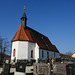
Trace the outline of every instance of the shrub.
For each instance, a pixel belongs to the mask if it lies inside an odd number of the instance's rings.
[[[42,62],[42,59],[39,58],[38,61],[38,63]]]
[[[31,63],[27,63],[26,66],[32,66],[32,64]]]

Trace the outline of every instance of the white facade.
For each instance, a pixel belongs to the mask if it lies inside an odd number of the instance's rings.
[[[30,61],[32,59],[33,59],[37,60],[39,57],[39,48],[37,44],[35,43],[30,42],[26,41],[14,41],[16,42],[12,42],[12,48],[11,57],[11,61],[12,63],[15,58],[17,59],[15,60],[20,59],[26,59]],[[31,50],[33,50],[33,58],[31,58]],[[13,55],[14,51],[15,48],[15,56]]]
[[[46,50],[40,49],[39,50],[39,45],[38,47],[37,43],[34,43],[26,41],[16,41],[12,42],[12,48],[11,57],[11,61],[12,63],[15,58],[17,59],[15,60],[20,59],[26,59],[30,61],[31,59],[35,59],[36,61],[37,62],[38,62],[38,58],[42,58],[40,59],[45,60],[47,57],[47,52],[49,52],[49,59],[54,58],[54,52],[55,54],[56,59],[58,56],[59,58],[59,53]],[[31,52],[33,49],[33,58],[31,58]],[[13,54],[14,48],[15,50],[15,57]],[[42,55],[42,50],[43,52],[43,58]]]

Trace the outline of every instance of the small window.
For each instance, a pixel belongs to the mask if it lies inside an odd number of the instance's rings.
[[[13,53],[14,58],[15,56],[16,50],[14,48]]]
[[[44,51],[42,49],[42,59],[44,56]]]
[[[33,50],[31,50],[31,58],[33,58]]]

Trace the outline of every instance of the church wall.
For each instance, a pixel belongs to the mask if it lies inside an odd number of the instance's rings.
[[[35,43],[29,42],[28,43],[28,60],[34,59],[35,53],[34,55],[35,47]],[[31,58],[31,52],[33,49],[33,58]]]
[[[60,53],[56,53],[58,52],[55,53],[57,59],[59,57]]]
[[[28,42],[28,60],[35,59],[36,61],[39,57],[39,48],[37,44],[36,43]],[[31,58],[31,50],[33,50],[33,58]]]
[[[47,52],[49,52],[49,59],[54,58],[54,52],[57,59],[59,57],[59,53],[51,51],[40,49],[40,53],[39,51],[40,55],[40,57],[43,61],[44,60],[47,58]],[[43,52],[43,58],[42,55],[42,50]]]
[[[28,52],[28,42],[26,41],[19,41],[18,48],[18,53],[17,51],[18,55],[17,53],[17,59],[28,59],[28,54],[27,56]]]
[[[16,42],[12,42],[12,47],[11,60],[12,63],[12,59],[13,61],[16,56],[16,60],[19,59],[28,59],[28,54],[27,56],[28,52],[28,42],[24,41],[26,42],[22,41],[14,41]],[[15,57],[13,55],[13,51],[15,48]]]
[[[14,41],[16,42],[12,42],[12,49],[11,56],[11,60],[14,60],[16,56],[16,59],[25,59],[29,60],[33,59],[38,60],[36,61],[37,63],[39,58],[42,58],[40,59],[45,60],[47,57],[47,52],[49,52],[49,59],[54,58],[54,52],[57,59],[58,56],[59,58],[59,53],[51,51],[40,49],[39,50],[39,45],[38,47],[37,43],[35,43],[24,41]],[[31,58],[31,50],[33,50],[33,58]],[[14,48],[16,51],[15,52],[15,56],[13,56],[13,52]],[[42,50],[43,52],[43,58],[42,55]]]
[[[11,61],[12,63],[15,58],[16,56],[17,58],[17,54],[18,46],[18,41],[16,42],[12,42],[12,46],[11,57]],[[15,56],[13,56],[13,52],[14,48],[16,51],[15,52]]]
[[[38,62],[39,56],[39,47],[36,42],[35,52],[35,56],[36,62]]]

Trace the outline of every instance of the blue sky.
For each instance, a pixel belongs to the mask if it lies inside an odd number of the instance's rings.
[[[25,11],[28,19],[27,22],[27,26],[28,26],[41,33],[45,35],[49,38],[52,43],[52,44],[56,45],[57,49],[62,53],[65,53],[69,51],[74,52],[75,52],[75,33],[74,35],[75,29],[75,0],[0,0],[0,35],[3,37],[8,38],[8,39],[11,43],[11,40],[15,34],[19,27],[21,23],[21,20],[20,19],[24,11],[23,9],[25,4],[26,8],[26,10]]]

